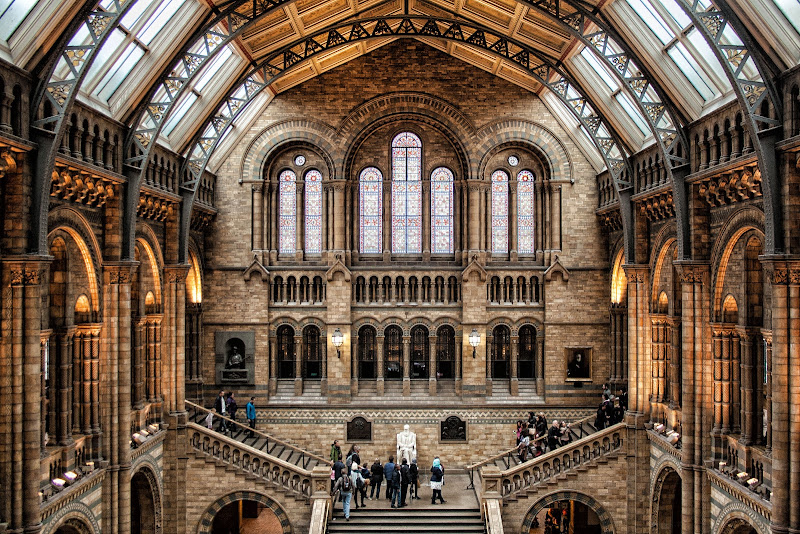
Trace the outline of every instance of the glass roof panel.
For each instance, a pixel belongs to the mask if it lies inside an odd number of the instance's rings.
[[[116,61],[113,67],[99,83],[96,90],[96,94],[104,100],[108,100],[134,68],[139,60],[144,56],[145,52],[142,48],[135,43],[130,43]]]
[[[650,133],[650,129],[644,118],[637,107],[626,93],[618,92],[615,96],[616,100],[631,118],[641,133],[646,136]]]
[[[149,18],[139,33],[139,38],[147,47],[153,39],[165,26],[176,12],[181,5],[183,0],[167,0],[166,2],[162,2],[156,11]]]
[[[7,41],[19,27],[38,2],[35,0],[0,0],[0,39]]]
[[[585,47],[581,52],[581,56],[583,57],[611,91],[617,90],[619,86],[613,74],[609,72],[608,68],[596,57],[595,53]]]
[[[700,94],[704,100],[709,100],[714,96],[715,92],[706,82],[699,68],[696,64],[683,43],[677,42],[666,51],[669,55]]]
[[[799,34],[800,32],[800,1],[796,0],[773,0],[775,4],[778,8],[792,25]]]
[[[632,7],[635,12],[659,39],[665,45],[675,38],[675,34],[663,18],[654,8],[650,2],[645,0],[627,0],[628,4]]]
[[[185,116],[194,103],[198,100],[198,96],[192,92],[188,92],[183,98],[181,102],[178,105],[174,112],[172,112],[163,128],[163,134],[169,136],[178,124]]]

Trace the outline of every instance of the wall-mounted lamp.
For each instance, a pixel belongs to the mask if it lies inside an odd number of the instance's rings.
[[[343,335],[338,327],[336,328],[332,334],[331,339],[332,343],[337,349],[337,358],[340,358],[340,352],[339,348],[343,345]]]
[[[469,337],[469,342],[473,349],[473,358],[476,358],[476,348],[480,343],[480,335],[477,329],[473,329]]]

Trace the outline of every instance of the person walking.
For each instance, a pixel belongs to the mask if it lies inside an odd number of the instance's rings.
[[[333,487],[335,483],[345,472],[346,468],[344,464],[341,459],[337,459],[333,464],[332,468],[334,473],[334,477],[331,483],[332,485],[332,490],[333,492]]]
[[[236,411],[237,413],[238,407],[235,398],[234,394],[232,391],[228,393],[226,402],[227,406],[227,410],[229,414],[229,418],[235,421]],[[232,433],[233,427],[232,423],[229,423],[229,429]]]
[[[384,478],[384,469],[380,462],[379,458],[376,458],[370,469],[371,474],[370,479],[370,493],[369,500],[380,499],[380,490],[383,478]]]
[[[253,429],[255,429],[256,425],[256,412],[254,402],[255,397],[251,397],[249,402],[246,405],[246,416],[248,420],[249,425],[251,429],[249,436],[250,438],[254,437]]]
[[[331,462],[336,462],[342,459],[342,454],[340,446],[338,440],[334,440],[334,441],[331,447],[330,454],[330,458]]]
[[[390,455],[388,462],[384,466],[384,474],[386,481],[386,492],[385,497],[388,501],[392,499],[393,491],[393,486],[392,479],[395,469],[394,457]]]
[[[551,427],[549,428],[547,433],[548,445],[549,451],[553,451],[557,448],[560,435],[560,428],[557,420],[554,420]]]
[[[357,463],[353,462],[350,467],[351,467],[349,477],[352,483],[355,505],[355,509],[359,509],[358,498],[359,494],[362,494],[362,506],[360,507],[364,507],[363,498],[364,491],[362,493],[365,483],[360,471],[359,465]]]
[[[410,478],[411,478],[409,498],[418,500],[421,498],[418,496],[419,482],[419,471],[416,457],[412,462],[409,468]]]
[[[215,401],[214,408],[216,412],[220,415],[220,421],[218,429],[218,432],[225,433],[227,427],[226,423],[225,418],[228,414],[227,409],[227,405],[224,391],[220,391],[218,397]]]
[[[430,483],[432,491],[432,500],[431,504],[437,504],[436,502],[437,496],[442,505],[446,503],[442,496],[443,470],[440,459],[436,457],[431,468],[431,474]]]
[[[352,496],[353,486],[351,477],[345,475],[339,477],[335,483],[332,492],[335,496],[336,491],[340,491],[341,498],[343,505],[343,512],[347,522],[349,521],[350,515],[350,507]]]
[[[400,470],[400,465],[394,464],[392,463],[394,469],[391,476],[391,485],[392,489],[391,502],[391,508],[399,508],[400,502],[401,475]],[[388,478],[387,481],[388,484]]]
[[[407,459],[403,458],[400,470],[401,474],[401,488],[400,507],[408,506],[406,500],[409,486],[411,481],[410,476],[410,468]]]

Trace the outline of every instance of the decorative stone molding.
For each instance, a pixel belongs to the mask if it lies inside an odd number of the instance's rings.
[[[142,190],[139,197],[139,203],[137,207],[137,216],[141,218],[148,219],[160,222],[164,221],[174,213],[175,202],[159,198]]]
[[[11,270],[11,286],[38,286],[41,282],[44,271],[41,269],[19,268]]]
[[[243,277],[245,281],[249,281],[254,273],[260,275],[261,281],[266,283],[270,283],[270,274],[264,265],[260,261],[257,253],[254,253],[253,259],[250,265],[243,273]]]
[[[105,177],[57,164],[51,176],[50,196],[62,200],[82,204],[93,207],[103,207],[107,201],[117,195],[117,183]]]
[[[533,521],[540,511],[559,501],[577,501],[583,503],[594,511],[599,517],[602,534],[613,534],[616,530],[613,524],[613,520],[609,512],[597,501],[593,498],[578,492],[570,491],[563,491],[549,494],[540,500],[530,509],[526,515],[522,525],[522,532],[529,532]]]
[[[197,529],[197,534],[210,534],[212,531],[213,520],[217,513],[225,506],[231,503],[242,500],[248,500],[258,502],[271,510],[277,516],[282,528],[282,534],[291,534],[293,531],[288,516],[279,503],[268,496],[254,491],[238,491],[220,498],[207,508],[201,517]]]
[[[566,268],[560,261],[560,258],[557,254],[551,266],[545,271],[544,276],[544,280],[548,282],[552,281],[553,275],[557,273],[561,274],[562,278],[564,282],[568,282],[569,278],[569,272]]]

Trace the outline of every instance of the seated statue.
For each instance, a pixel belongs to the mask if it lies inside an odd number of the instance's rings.
[[[403,431],[397,434],[397,462],[401,463],[404,458],[411,464],[412,460],[416,459],[417,455],[416,442],[416,434],[410,431],[410,426],[406,424]]]

